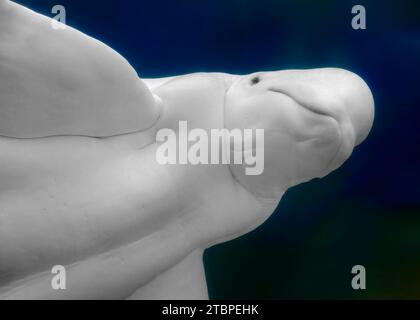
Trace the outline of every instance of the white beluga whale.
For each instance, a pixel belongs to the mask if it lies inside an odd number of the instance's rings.
[[[243,235],[261,224],[272,214],[285,191],[290,187],[317,177],[323,177],[340,166],[367,136],[372,126],[374,111],[373,97],[366,83],[352,72],[334,68],[261,72],[245,75],[218,73],[200,73],[157,79],[141,79],[127,61],[106,45],[70,27],[64,30],[52,28],[50,19],[9,1],[0,1],[0,299],[207,299],[207,292],[202,263],[202,251],[212,245]],[[160,165],[155,158],[160,144],[155,135],[163,128],[178,130],[180,121],[187,121],[188,127],[206,130],[219,129],[264,129],[264,171],[259,175],[245,175],[244,164],[196,165]],[[62,264],[66,269],[66,290],[54,290],[51,285],[51,267]]]

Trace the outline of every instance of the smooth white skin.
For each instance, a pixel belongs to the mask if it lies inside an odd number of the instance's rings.
[[[279,174],[273,178],[261,176],[247,181],[227,165],[159,165],[154,158],[158,144],[153,142],[141,148],[134,143],[138,137],[142,144],[160,128],[177,128],[178,120],[187,120],[193,127],[218,128],[237,119],[229,117],[229,108],[242,103],[240,97],[231,105],[229,92],[241,77],[232,84],[219,74],[196,74],[176,78],[155,89],[154,93],[162,99],[164,105],[160,119],[152,129],[134,135],[105,139],[81,137],[63,137],[29,140],[1,139],[0,144],[3,151],[0,166],[1,181],[11,181],[4,185],[1,194],[3,209],[0,216],[3,222],[0,226],[0,272],[8,279],[18,279],[49,269],[53,264],[69,265],[69,289],[60,292],[51,290],[49,272],[10,286],[5,298],[124,298],[185,258],[192,252],[239,236],[257,227],[273,212],[287,185],[309,177],[309,172],[296,169],[296,155],[293,148],[284,153],[271,151],[274,146],[266,139],[266,170]],[[250,96],[258,103],[250,107],[263,112],[266,107],[280,110],[278,114],[267,115],[271,122],[257,124],[270,128],[278,121],[279,141],[288,141],[283,145],[290,146],[299,142],[302,136],[317,140],[315,144],[304,144],[297,155],[308,159],[314,177],[326,174],[325,169],[336,155],[338,146],[347,144],[347,136],[335,134],[341,124],[324,119],[324,115],[306,113],[302,107],[279,94],[263,91]],[[359,107],[371,118],[373,104]],[[318,146],[323,146],[325,155],[319,156]],[[347,150],[337,163],[342,162],[349,155]],[[329,70],[340,75],[343,70]],[[308,71],[301,71],[303,81]],[[275,104],[269,107],[266,97]],[[309,121],[315,129],[308,127],[305,121]],[[306,115],[299,120],[301,111]]]
[[[155,109],[146,114],[160,114],[151,128],[136,133],[106,138],[81,137],[72,135],[33,139],[0,138],[0,288],[0,298],[18,299],[39,298],[81,299],[154,298],[162,297],[165,289],[170,298],[206,298],[201,271],[202,265],[200,252],[211,245],[235,238],[257,227],[273,212],[282,195],[288,187],[313,178],[323,176],[340,165],[350,154],[354,146],[365,138],[373,121],[373,102],[371,94],[365,83],[352,73],[337,69],[308,70],[259,73],[260,83],[251,86],[251,79],[256,75],[240,76],[221,74],[197,74],[146,81],[155,100]],[[260,176],[244,176],[242,167],[223,165],[159,165],[155,158],[156,149],[155,134],[159,128],[177,129],[179,120],[187,120],[189,128],[199,127],[207,130],[221,128],[265,128],[265,172]],[[67,290],[57,291],[51,289],[51,267],[58,264],[67,265]]]
[[[0,135],[19,138],[29,138],[59,135],[78,135],[102,137],[148,129],[157,119],[159,111],[155,106],[152,95],[143,81],[139,79],[137,73],[121,55],[104,44],[68,26],[63,30],[54,29],[50,18],[43,16],[10,1],[0,1],[0,93],[2,105],[0,109]]]
[[[231,166],[237,180],[258,197],[267,198],[274,198],[290,187],[317,177],[322,177],[340,166],[350,155],[354,147],[365,139],[372,125],[374,113],[374,102],[369,88],[361,78],[346,70],[333,68],[307,70],[289,70],[274,72],[260,72],[246,76],[233,83],[227,92],[225,128],[265,128],[266,154],[265,169],[262,175],[256,177],[246,176],[242,166]],[[258,83],[253,82],[258,78]]]

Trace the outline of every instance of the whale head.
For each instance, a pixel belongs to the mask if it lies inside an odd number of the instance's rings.
[[[298,70],[289,70],[273,72],[260,72],[231,79],[226,95],[225,106],[225,128],[230,129],[264,129],[264,171],[259,176],[247,176],[242,165],[231,165],[232,174],[244,187],[261,198],[273,199],[282,195],[287,188],[317,177],[322,177],[340,166],[350,155],[354,147],[361,143],[367,136],[372,126],[374,115],[374,102],[370,89],[360,77],[346,70],[333,68]]]

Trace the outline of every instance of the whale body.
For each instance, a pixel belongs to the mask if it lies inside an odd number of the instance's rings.
[[[202,261],[202,250],[215,244],[235,238],[256,228],[270,216],[288,187],[326,175],[348,159],[353,149],[367,137],[373,122],[374,104],[371,92],[365,82],[352,72],[333,68],[261,72],[245,75],[218,73],[198,73],[159,79],[140,79],[129,63],[109,47],[69,27],[64,30],[53,30],[50,19],[9,1],[0,1],[0,210],[0,299],[90,299],[207,298]],[[180,121],[187,121],[190,128],[199,128],[209,132],[213,129],[264,129],[265,137],[264,151],[265,165],[263,173],[257,176],[246,176],[243,164],[198,165],[161,165],[155,159],[160,143],[156,139],[157,132],[165,127],[177,131]],[[56,265],[66,266],[68,283],[66,290],[52,290],[51,285],[51,268]]]

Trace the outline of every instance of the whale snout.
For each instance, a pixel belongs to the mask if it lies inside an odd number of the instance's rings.
[[[353,129],[355,137],[354,145],[357,146],[366,139],[373,125],[374,113],[374,102],[372,94],[367,84],[360,77],[353,73],[346,71],[341,83],[337,84],[341,87],[339,91],[343,100],[343,108],[349,119]]]
[[[319,115],[330,116],[336,120],[340,125],[345,136],[347,144],[352,148],[362,142],[367,136],[373,124],[374,112],[374,102],[372,94],[368,86],[360,77],[353,73],[343,69],[333,68],[326,68],[322,69],[298,70],[290,70],[275,72],[267,76],[266,90],[281,93],[287,95],[303,107]]]

